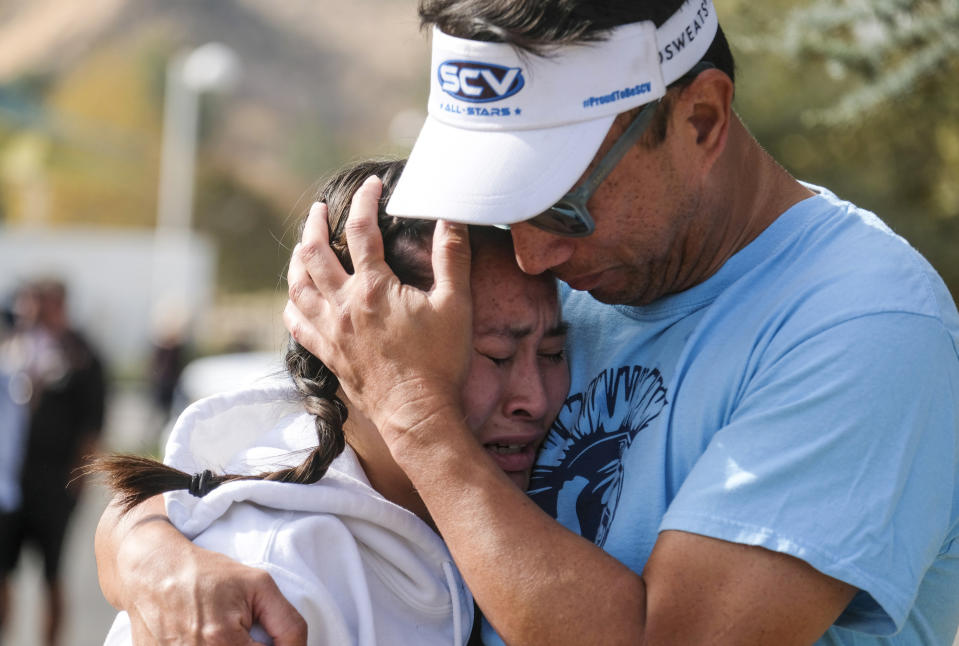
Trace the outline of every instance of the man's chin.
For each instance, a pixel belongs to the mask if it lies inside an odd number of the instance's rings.
[[[606,285],[597,287],[588,291],[591,297],[602,303],[610,305],[642,306],[650,303],[661,297],[661,294],[655,294],[644,292],[639,292],[634,288],[630,289],[625,287],[621,287]]]
[[[588,291],[591,297],[602,303],[610,305],[636,305],[643,304],[635,299],[634,295],[606,287],[598,287]]]
[[[603,303],[613,305],[635,305],[648,303],[652,299],[644,300],[636,291],[636,286],[623,281],[627,284],[613,284],[617,278],[621,278],[616,272],[610,270],[579,278],[571,278],[561,277],[568,286],[577,291],[585,291],[596,300]]]

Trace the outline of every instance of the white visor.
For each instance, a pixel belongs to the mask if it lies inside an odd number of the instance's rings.
[[[658,30],[650,20],[613,28],[607,40],[564,47],[545,57],[518,52],[512,45],[457,39],[434,28],[432,44],[431,87],[426,120],[386,209],[392,215],[441,219],[483,225],[510,224],[537,216],[558,201],[579,180],[598,150],[616,115],[664,96],[667,87],[700,61],[714,39],[719,24],[711,0],[688,0]]]

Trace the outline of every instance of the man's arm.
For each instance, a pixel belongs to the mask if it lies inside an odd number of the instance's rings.
[[[348,276],[329,250],[325,224],[311,216],[290,266],[290,302],[284,316],[293,336],[333,368],[352,402],[361,407],[379,428],[393,455],[417,488],[485,615],[508,644],[553,644],[614,643],[810,644],[824,632],[853,597],[856,589],[820,573],[794,557],[681,532],[663,532],[641,577],[593,544],[567,530],[541,511],[500,472],[466,429],[458,400],[469,341],[469,244],[463,227],[438,224],[433,247],[436,284],[429,294],[401,286],[385,265],[375,217],[379,185],[374,180],[357,192],[346,231],[356,272]]]
[[[277,645],[301,646],[306,644],[306,626],[299,614],[283,597],[273,580],[265,571],[243,565],[221,554],[196,547],[169,522],[162,498],[158,496],[148,500],[124,515],[115,500],[104,511],[95,533],[95,547],[100,585],[106,599],[116,608],[126,610],[130,617],[134,643],[141,645],[168,643],[204,645],[253,644],[248,630],[255,620],[261,623]]]
[[[407,435],[392,444],[393,452],[425,502],[483,612],[507,644],[763,644],[788,645],[811,644],[823,634],[852,599],[855,588],[820,573],[799,559],[767,550],[676,531],[661,534],[641,577],[592,543],[564,528],[543,512],[507,479],[455,418],[438,418],[417,428],[416,438]]]

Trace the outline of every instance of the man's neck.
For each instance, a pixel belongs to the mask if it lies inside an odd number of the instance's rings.
[[[734,239],[732,255],[747,245],[767,228],[783,213],[797,203],[815,194],[800,183],[766,152],[736,116],[731,124],[730,143],[732,149],[728,158],[719,170],[718,180],[727,186],[726,195],[730,196],[727,206],[727,215],[738,224],[739,235]],[[736,190],[727,190],[733,185]]]
[[[704,237],[712,249],[704,249],[710,267],[704,273],[706,278],[716,272],[725,262],[755,239],[783,213],[795,204],[815,194],[796,180],[765,151],[736,116],[731,122],[728,144],[709,179],[707,191],[712,232]]]

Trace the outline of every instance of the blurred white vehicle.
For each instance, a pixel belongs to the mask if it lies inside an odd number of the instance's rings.
[[[160,446],[164,446],[177,419],[186,407],[198,400],[222,392],[234,390],[253,385],[289,380],[284,361],[284,353],[274,352],[240,352],[208,356],[196,359],[186,365],[179,376],[170,409],[170,414],[160,434]]]
[[[247,386],[275,381],[284,381],[288,379],[285,366],[283,353],[271,352],[243,352],[230,354],[214,355],[195,359],[185,366],[179,378],[174,404],[174,413],[177,414],[190,403],[216,393],[234,390]]]

